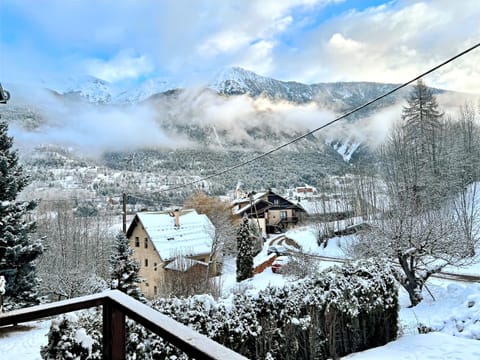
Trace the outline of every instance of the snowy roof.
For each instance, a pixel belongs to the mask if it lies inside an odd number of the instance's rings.
[[[251,198],[248,196],[242,198],[238,198],[231,202],[233,203],[230,204],[235,205],[241,203],[243,203],[253,201],[257,201],[259,200],[267,194],[269,193],[265,191],[261,192],[260,192],[253,194]]]
[[[181,210],[179,216],[179,228],[175,227],[175,218],[172,212],[141,212],[136,215],[150,238],[162,260],[169,260],[179,255],[186,256],[195,256],[210,253],[214,235],[214,226],[206,215],[202,214],[198,214],[195,210]]]
[[[199,264],[206,267],[208,264],[204,262],[188,258],[182,257],[177,257],[177,258],[164,267],[166,268],[165,269],[184,272],[187,271],[194,266],[194,265]]]
[[[261,192],[254,194],[251,198],[249,197],[240,198],[233,201],[232,204],[234,207],[232,211],[234,215],[238,215],[249,209],[252,205],[256,205],[260,202],[262,201],[266,201],[266,200],[262,198],[269,193],[267,192]],[[235,205],[239,205],[242,204],[246,204],[240,208],[235,208]]]

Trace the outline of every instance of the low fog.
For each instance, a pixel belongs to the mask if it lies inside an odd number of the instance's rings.
[[[204,89],[183,90],[174,96],[163,96],[135,105],[99,105],[73,99],[69,99],[50,91],[24,87],[18,89],[13,86],[11,90],[12,98],[9,104],[10,109],[26,108],[40,115],[40,125],[33,130],[28,131],[22,128],[19,122],[11,122],[10,133],[14,136],[17,147],[31,149],[40,145],[58,145],[71,148],[75,151],[87,156],[97,156],[106,151],[130,150],[152,148],[173,148],[195,146],[191,139],[179,131],[169,130],[167,134],[161,125],[169,124],[168,129],[175,129],[175,124],[181,128],[195,125],[220,135],[219,142],[224,141],[238,144],[258,141],[250,136],[248,130],[261,129],[269,133],[295,136],[321,126],[342,114],[332,106],[310,103],[301,105],[261,98],[252,98],[246,95],[225,97]],[[315,134],[321,142],[327,139],[347,139],[351,142],[361,142],[373,148],[382,143],[387,136],[393,124],[401,118],[402,107],[406,103],[402,101],[394,105],[381,109],[369,117],[354,121],[342,120]],[[439,105],[447,113],[455,117],[461,104],[465,103],[465,95],[448,93],[438,96]]]

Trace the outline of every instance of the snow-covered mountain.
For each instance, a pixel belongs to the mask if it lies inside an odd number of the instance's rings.
[[[332,115],[344,113],[369,101],[394,88],[396,84],[388,84],[365,82],[347,82],[307,84],[290,81],[282,81],[260,75],[238,67],[233,67],[221,71],[202,88],[188,89],[166,78],[149,78],[134,86],[108,82],[91,76],[71,77],[53,82],[44,81],[43,86],[54,91],[58,100],[66,99],[70,101],[106,105],[113,111],[117,105],[129,105],[129,111],[133,113],[136,104],[147,102],[150,107],[153,125],[159,127],[154,131],[162,131],[170,138],[183,139],[192,144],[230,150],[240,147],[254,151],[259,151],[279,145],[319,125],[317,109]],[[315,136],[292,145],[288,150],[301,151],[308,149],[325,153],[327,147],[341,157],[346,162],[355,161],[360,154],[368,153],[368,148],[357,138],[350,133],[338,132],[327,140]],[[270,100],[274,108],[275,102],[289,102],[295,109],[297,105],[313,104],[314,112],[308,115],[292,112],[287,116],[285,112],[277,113],[269,108],[265,110],[258,109],[245,99],[235,102],[237,95],[245,95],[254,99],[261,97]],[[24,118],[25,128],[31,128],[49,122],[48,111],[34,116],[29,113],[36,112],[27,103],[25,108],[8,106],[5,110],[10,113],[12,119]],[[402,101],[409,90],[404,89],[349,117],[346,121],[352,122],[369,116],[381,109]],[[138,116],[128,116],[129,119],[138,119]],[[44,106],[44,101],[36,102]],[[89,111],[96,112],[90,106]],[[283,125],[288,121],[288,128]],[[245,106],[250,107],[245,112]],[[105,113],[100,117],[105,119]],[[436,94],[442,90],[435,90]]]
[[[43,81],[43,84],[49,89],[70,99],[85,100],[90,103],[107,104],[135,104],[144,101],[153,95],[167,91],[171,89],[175,89],[178,85],[166,78],[149,78],[140,83],[135,86],[127,86],[129,85],[111,83],[92,76],[83,76],[75,77],[71,76],[66,79],[51,81]]]
[[[205,87],[223,95],[231,96],[244,94],[254,97],[264,96],[272,100],[283,101],[299,104],[313,102],[341,109],[359,105],[393,88],[396,84],[388,84],[364,82],[353,82],[319,83],[310,85],[292,81],[282,81],[262,76],[239,67],[232,67],[220,71]],[[128,86],[112,83],[90,76],[71,77],[63,80],[50,83],[44,82],[45,87],[49,88],[66,97],[86,100],[91,103],[112,104],[134,104],[144,101],[154,95],[181,88],[186,88],[178,83],[167,78],[149,78],[134,86]],[[375,106],[379,107],[393,103],[404,96],[404,92],[399,92]]]
[[[151,78],[147,79],[137,86],[121,91],[112,98],[112,102],[116,103],[135,104],[143,101],[147,99],[153,95],[177,88],[178,86],[168,79],[164,78]]]
[[[246,94],[254,97],[263,96],[273,100],[281,100],[299,104],[311,102],[316,102],[331,107],[335,107],[340,109],[356,107],[394,88],[396,84],[390,84],[367,82],[351,82],[319,83],[310,85],[292,81],[283,81],[261,76],[250,71],[237,67],[232,67],[219,72],[215,78],[208,86],[219,93],[225,95],[241,95]],[[394,103],[400,98],[404,97],[405,91],[400,91],[373,107],[379,107]]]
[[[110,103],[112,99],[112,85],[108,82],[92,76],[83,76],[75,77],[71,76],[66,79],[63,79],[50,82],[44,81],[45,86],[59,94],[66,96],[66,97],[80,100],[84,99],[92,103]]]

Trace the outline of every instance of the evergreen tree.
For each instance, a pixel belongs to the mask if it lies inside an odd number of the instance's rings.
[[[120,290],[128,295],[133,297],[139,301],[146,302],[146,300],[138,285],[141,281],[138,274],[139,274],[140,265],[136,260],[132,258],[133,252],[134,251],[129,245],[129,241],[123,232],[120,232],[115,239],[113,252],[110,259],[111,271],[111,288]]]
[[[237,235],[237,247],[238,251],[237,258],[237,268],[236,277],[237,283],[248,278],[252,277],[253,263],[253,243],[250,234],[250,229],[248,217],[244,217],[242,222],[238,230]]]
[[[16,202],[17,195],[28,184],[28,177],[23,173],[23,169],[18,163],[17,153],[12,150],[13,138],[7,135],[8,126],[5,121],[0,121],[0,274],[6,278],[6,309],[16,308],[39,303],[36,290],[38,283],[35,261],[43,250],[40,239],[31,239],[29,235],[35,231],[35,222],[27,220],[27,215],[36,205],[34,201],[22,202]]]
[[[405,149],[407,156],[405,160],[408,160],[406,164],[412,176],[408,179],[409,185],[408,191],[415,201],[421,199],[424,203],[425,199],[430,201],[429,206],[435,206],[437,201],[442,199],[448,189],[442,187],[444,184],[443,178],[446,170],[443,162],[446,149],[444,145],[444,125],[442,120],[443,114],[439,109],[436,99],[431,88],[427,87],[420,79],[412,89],[407,98],[407,106],[403,107],[402,117],[404,124],[404,142],[402,145]],[[435,188],[435,192],[429,191],[425,191],[429,188]]]
[[[408,132],[412,138],[418,139],[428,136],[431,132],[440,127],[440,121],[443,115],[438,108],[438,104],[431,88],[427,87],[422,80],[418,80],[417,84],[413,86],[413,87],[407,98],[407,105],[403,109],[402,118],[405,122],[405,126],[408,128]]]

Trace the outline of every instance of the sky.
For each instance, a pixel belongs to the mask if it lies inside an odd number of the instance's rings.
[[[239,66],[265,76],[308,83],[343,81],[403,82],[480,41],[480,5],[477,0],[433,0],[429,1],[401,0],[351,0],[169,0],[0,0],[0,81],[28,83],[79,75],[91,75],[113,83],[138,83],[148,78],[165,78],[182,84],[193,85],[207,81],[224,68]],[[480,93],[480,48],[426,79],[429,85],[460,91]]]

